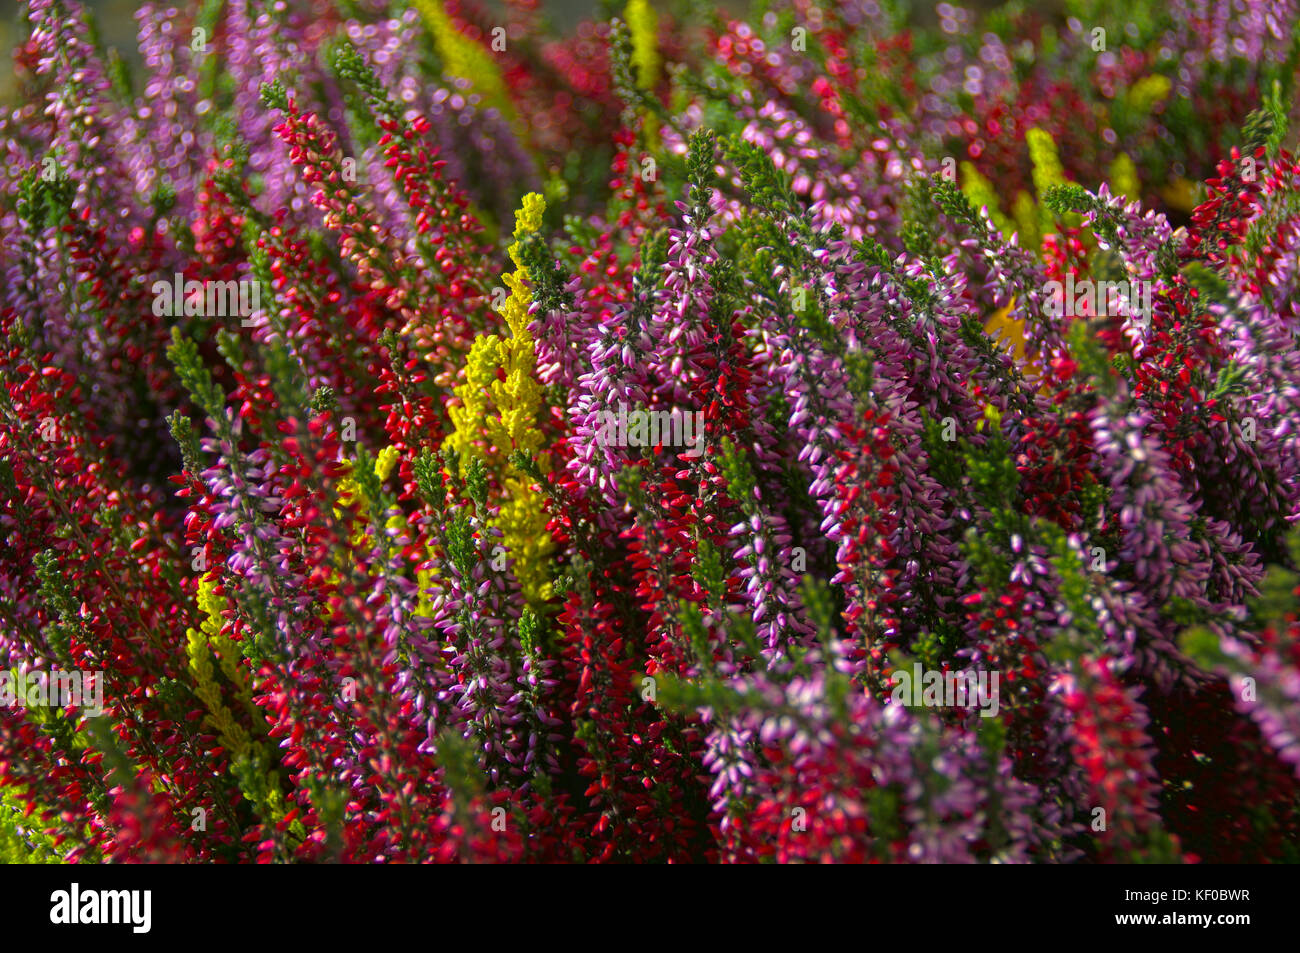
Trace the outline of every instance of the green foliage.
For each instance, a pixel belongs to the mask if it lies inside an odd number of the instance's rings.
[[[260,88],[260,99],[262,104],[269,108],[278,109],[283,112],[288,112],[288,95],[282,82],[277,79],[267,83],[263,83]]]
[[[44,170],[51,167],[45,162],[25,173],[20,183],[16,208],[20,218],[32,224],[37,231],[58,226],[66,221],[71,212],[72,201],[76,191],[76,185],[62,169],[57,156],[53,156],[55,173],[50,179],[45,177]]]
[[[799,214],[799,201],[792,188],[789,176],[776,168],[770,155],[755,144],[734,135],[725,140],[726,158],[735,165],[750,204],[769,211],[789,215]]]
[[[716,178],[716,165],[717,143],[713,130],[700,129],[691,135],[687,160],[687,174],[690,185],[689,199],[691,206],[692,224],[698,228],[702,228],[712,214],[711,201],[714,193],[713,184]]]
[[[25,805],[14,787],[2,787],[0,791],[0,864],[59,864],[63,861],[53,835],[43,829],[38,821],[40,814],[39,810],[28,815]]]
[[[461,510],[455,513],[447,527],[445,547],[450,560],[462,577],[470,578],[477,561],[477,547],[468,514]]]
[[[424,446],[412,461],[412,470],[416,481],[417,491],[424,502],[440,511],[443,507],[445,496],[442,477],[443,463],[430,447]],[[456,468],[457,464],[453,461],[448,472],[459,472]]]
[[[1091,229],[1103,238],[1111,248],[1116,247],[1120,242],[1119,233],[1120,215],[1081,186],[1073,183],[1057,183],[1046,188],[1043,195],[1043,201],[1047,208],[1063,217],[1071,213],[1089,214],[1093,216]]]
[[[697,546],[696,557],[691,569],[692,577],[709,595],[709,605],[718,610],[725,604],[727,571],[720,552],[707,538],[701,538]]]
[[[346,90],[354,85],[361,94],[361,102],[352,102],[354,115],[363,121],[372,135],[379,133],[375,120],[380,117],[397,122],[401,117],[400,111],[365,60],[350,42],[340,39],[332,45],[329,51],[329,61],[332,70]]]
[[[222,416],[224,396],[213,380],[210,372],[199,356],[197,346],[194,341],[184,336],[178,327],[172,327],[172,344],[167,347],[167,354],[176,369],[179,380],[195,401],[209,417],[216,418]]]

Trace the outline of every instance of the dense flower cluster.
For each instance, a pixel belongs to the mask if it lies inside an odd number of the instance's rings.
[[[944,2],[928,27],[883,0],[773,2],[748,19],[632,0],[611,19],[555,36],[531,0],[488,8],[452,0],[251,0],[140,8],[138,65],[106,50],[75,0],[24,0],[15,64],[21,103],[0,121],[0,676],[6,685],[99,678],[104,703],[12,696],[0,709],[0,858],[41,861],[1263,862],[1300,859],[1300,314],[1300,165],[1289,148],[1300,33],[1292,0],[1112,4],[1069,0],[1059,18],[1018,5],[983,16]]]

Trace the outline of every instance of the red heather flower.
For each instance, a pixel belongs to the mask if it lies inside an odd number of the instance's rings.
[[[838,527],[829,535],[839,541],[836,559],[840,571],[830,582],[844,585],[846,601],[844,616],[849,637],[849,658],[863,665],[862,675],[876,681],[885,675],[888,653],[897,646],[887,633],[897,633],[900,622],[892,616],[894,572],[888,568],[897,558],[892,543],[898,528],[895,512],[897,468],[892,459],[896,452],[890,442],[889,415],[868,407],[862,412],[860,425],[845,424],[841,435],[851,448],[836,451],[840,464],[834,472]]]
[[[646,656],[638,650],[631,660],[619,631],[624,626],[603,588],[595,588],[589,601],[571,592],[559,618],[565,655],[565,691],[573,698],[571,713],[575,742],[576,768],[585,785],[575,823],[589,825],[583,833],[596,847],[587,854],[594,860],[691,861],[710,849],[711,838],[703,821],[706,801],[698,767],[702,736],[697,726],[664,716],[649,700],[643,680],[649,672],[651,686],[658,666],[632,660]]]
[[[1217,176],[1205,181],[1210,196],[1192,212],[1191,223],[1181,253],[1184,258],[1202,258],[1212,264],[1220,264],[1226,261],[1230,250],[1244,239],[1251,222],[1260,209],[1258,195],[1264,187],[1258,176],[1265,163],[1265,150],[1262,145],[1251,155],[1249,166],[1244,165],[1240,151],[1234,146],[1229,157],[1217,163]],[[1256,164],[1262,168],[1253,172]]]
[[[1084,409],[1092,399],[1082,380],[1076,379],[1077,365],[1066,357],[1055,358],[1043,386],[1052,388],[1051,399],[1057,413],[1025,418],[1016,456],[1017,469],[1022,478],[1021,492],[1024,500],[1024,511],[1029,515],[1047,517],[1069,532],[1083,531],[1085,515],[1079,501],[1081,491],[1096,482],[1092,432]]]
[[[1089,785],[1089,809],[1104,852],[1121,856],[1120,852],[1141,847],[1148,833],[1158,824],[1157,803],[1159,788],[1154,763],[1154,751],[1146,730],[1149,720],[1146,710],[1137,700],[1137,690],[1124,687],[1113,673],[1109,660],[1081,659],[1074,674],[1062,676],[1058,683],[1065,705],[1073,717],[1070,728],[1072,751]],[[1096,826],[1104,817],[1105,827]]]

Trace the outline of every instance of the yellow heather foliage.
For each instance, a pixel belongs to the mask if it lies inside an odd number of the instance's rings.
[[[1026,130],[1026,142],[1032,166],[1032,177],[1037,200],[1025,191],[1018,191],[1012,203],[1010,218],[1002,212],[993,185],[969,162],[961,162],[961,191],[976,209],[987,207],[991,221],[1007,239],[1014,232],[1018,234],[1020,246],[1036,254],[1041,253],[1042,239],[1055,229],[1054,216],[1042,201],[1049,187],[1067,182],[1055,142],[1049,133],[1037,127]],[[1136,171],[1128,157],[1121,154],[1111,166],[1112,179],[1117,173],[1126,189],[1131,187],[1134,195],[1137,191]]]
[[[1040,199],[1050,186],[1066,182],[1054,140],[1049,133],[1037,127],[1031,127],[1026,133],[1026,140],[1032,165],[1032,172],[1035,189]]]
[[[658,49],[658,17],[648,0],[630,0],[625,9],[624,16],[628,24],[632,48],[632,64],[638,87],[644,90],[653,90],[657,84],[662,64]],[[658,119],[652,114],[647,114],[644,119],[645,145],[652,151],[660,145],[658,130]]]
[[[487,104],[493,106],[514,126],[518,126],[518,118],[507,92],[507,87],[491,53],[482,46],[458,31],[439,0],[413,0],[429,30],[446,74],[452,76],[469,80],[483,96]]]
[[[1113,195],[1123,198],[1127,204],[1137,200],[1140,196],[1140,186],[1138,180],[1136,167],[1130,157],[1124,153],[1119,153],[1108,168],[1108,179]]]
[[[553,546],[540,493],[531,489],[531,481],[503,459],[517,450],[534,459],[545,472],[550,463],[541,452],[542,436],[536,425],[542,394],[535,375],[536,359],[534,341],[528,329],[528,310],[532,302],[519,240],[507,250],[517,269],[502,279],[510,294],[500,310],[511,336],[483,335],[476,338],[467,359],[466,383],[454,391],[460,402],[448,409],[453,429],[445,444],[459,453],[463,475],[471,459],[480,459],[499,473],[503,496],[496,524],[503,532],[503,544],[515,559],[515,572],[528,602],[535,604],[548,600],[551,586],[546,571],[546,558]],[[540,228],[546,203],[540,195],[532,192],[524,197],[516,218],[515,239],[522,239]]]
[[[223,702],[221,689],[215,680],[211,647],[217,644],[220,654],[219,663],[249,711],[255,726],[264,727],[263,717],[253,704],[246,674],[235,662],[236,650],[232,641],[220,634],[222,622],[220,613],[225,601],[214,594],[215,578],[209,574],[200,580],[199,605],[207,617],[201,624],[202,631],[188,629],[186,650],[195,684],[195,693],[209,711],[205,720],[217,733],[222,745],[232,759],[251,758],[256,762],[266,763],[265,749],[237,721]],[[265,773],[266,790],[259,805],[266,819],[274,823],[284,816],[285,810],[275,771],[271,769]]]
[[[375,473],[381,482],[386,481],[394,470],[399,459],[399,450],[395,447],[389,446],[379,452],[374,467]]]
[[[1025,327],[1022,321],[1009,317],[1016,303],[1013,298],[1005,307],[993,313],[986,322],[986,331],[994,338],[1010,344],[1013,356],[1017,363],[1023,365],[1025,361],[1026,351]]]
[[[1022,190],[1017,193],[1013,206],[1012,214],[1019,234],[1019,245],[1036,254],[1040,252],[1041,246],[1041,235],[1039,225],[1039,214],[1038,209],[1032,198]]]
[[[432,600],[427,590],[433,586],[438,574],[436,568],[416,570],[416,578],[419,591],[417,607],[412,611],[417,615],[431,618],[434,614]],[[378,452],[374,465],[374,471],[381,483],[389,478],[395,470],[400,458],[400,450],[390,445]],[[337,486],[341,506],[350,506],[361,496],[363,491],[355,478],[349,475],[342,478]],[[396,514],[389,517],[385,523],[386,528],[404,531],[409,539],[417,538],[415,529],[405,517]],[[365,539],[365,524],[359,520],[350,537],[350,545],[358,547]],[[336,583],[339,577],[336,571],[330,570],[330,579]],[[336,506],[334,515],[339,518],[343,513]],[[425,549],[429,559],[433,558],[433,551]],[[327,618],[331,611],[327,608],[321,611]]]
[[[516,213],[516,225],[514,236],[517,240],[535,232],[541,228],[546,207],[545,201],[541,195],[536,193],[529,193],[523,197],[521,210]],[[512,251],[512,258],[515,257]]]
[[[1162,188],[1160,193],[1163,200],[1171,207],[1185,213],[1191,213],[1200,203],[1200,190],[1198,184],[1183,177],[1177,177]]]
[[[387,480],[394,470],[399,459],[398,448],[390,446],[381,450],[376,457],[373,468],[376,475],[381,482]],[[351,506],[362,494],[361,485],[349,474],[340,480],[338,486],[339,501],[341,506]],[[365,534],[365,524],[359,520],[354,526],[349,542],[353,546],[357,546],[363,541]],[[405,526],[405,521],[399,517],[391,517],[386,523],[390,528],[394,525]],[[342,517],[342,512],[339,507],[335,507],[334,512],[335,517]],[[349,461],[348,466],[353,466]]]
[[[467,357],[466,383],[454,390],[460,403],[449,407],[448,412],[452,429],[445,442],[446,446],[460,453],[463,476],[465,466],[473,456],[482,456],[479,446],[483,429],[488,427],[488,395],[491,384],[497,380],[496,370],[501,364],[501,340],[496,334],[476,336]]]
[[[515,559],[514,569],[525,597],[531,605],[536,606],[550,599],[551,585],[547,570],[547,560],[555,545],[546,529],[547,519],[541,494],[533,490],[528,479],[508,478],[505,482],[505,499],[496,524],[503,532],[503,544]]]
[[[1026,139],[1032,166],[1032,176],[1037,196],[1039,212],[1038,216],[1040,236],[1050,233],[1054,227],[1054,220],[1051,213],[1043,204],[1043,198],[1050,187],[1066,181],[1055,143],[1050,134],[1039,128],[1033,127],[1026,131]]]
[[[1050,396],[1050,381],[1043,374],[1041,368],[1031,361],[1027,345],[1025,320],[1011,316],[1017,301],[1013,298],[1002,308],[990,315],[985,323],[985,329],[988,334],[1003,345],[1008,346],[1013,360],[1018,366],[1026,384],[1037,389],[1046,396]],[[986,410],[991,406],[986,403]]]
[[[632,45],[632,62],[635,68],[639,87],[643,89],[653,89],[657,83],[660,66],[660,59],[657,47],[658,17],[648,0],[630,0],[625,9],[625,18],[628,23]]]
[[[1143,78],[1134,83],[1129,92],[1128,99],[1128,106],[1136,112],[1144,114],[1149,113],[1154,106],[1165,99],[1169,94],[1172,88],[1172,82],[1168,77],[1161,75],[1152,75]]]
[[[990,219],[1006,239],[1016,230],[1015,224],[1001,212],[996,193],[991,182],[980,174],[973,164],[968,161],[963,161],[960,166],[961,190],[975,209],[987,208]]]
[[[506,339],[494,334],[480,335],[474,341],[467,359],[466,383],[455,391],[461,405],[449,408],[453,429],[446,442],[461,455],[462,473],[471,458],[486,459],[485,446],[508,452],[518,448],[533,456],[541,445],[541,436],[534,426],[542,394],[533,374],[536,362],[533,340],[527,326],[531,295],[527,286],[527,271],[521,260],[521,245],[517,242],[508,249],[517,271],[503,276],[503,283],[511,291],[500,312],[512,336]],[[521,238],[539,229],[545,202],[536,192],[526,195],[516,218],[515,238]],[[499,378],[498,369],[505,371],[505,381]],[[489,411],[493,403],[497,411],[495,418]]]
[[[222,702],[220,687],[215,682],[209,647],[203,634],[191,628],[187,630],[187,651],[190,669],[195,681],[195,693],[204,703],[209,712],[205,719],[217,732],[223,745],[232,756],[239,757],[249,753],[250,741],[248,733],[236,722],[232,713]]]
[[[222,699],[222,691],[215,679],[215,671],[212,664],[212,646],[219,646],[221,668],[254,718],[254,724],[259,723],[256,708],[252,705],[251,692],[245,673],[238,667],[234,643],[221,635],[224,600],[215,594],[216,580],[212,574],[207,574],[199,581],[198,606],[206,617],[200,624],[201,631],[186,629],[188,665],[195,681],[195,693],[209,711],[206,720],[217,732],[222,744],[234,758],[249,754],[252,746],[250,735],[237,721]]]
[[[251,687],[246,670],[239,665],[241,654],[234,642],[223,633],[223,612],[226,607],[225,600],[215,594],[217,582],[214,574],[208,573],[200,579],[197,600],[199,609],[206,617],[200,627],[210,647],[216,651],[221,671],[235,688],[241,701],[257,725],[261,722],[261,711],[253,704]]]
[[[432,600],[427,591],[432,588],[435,575],[430,569],[417,569],[416,574],[419,593],[417,607],[413,610],[415,615],[430,618],[434,615]],[[433,554],[429,551],[429,557],[432,558]]]

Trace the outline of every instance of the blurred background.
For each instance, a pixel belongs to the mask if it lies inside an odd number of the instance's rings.
[[[133,14],[141,0],[81,0],[95,14],[105,46],[114,47],[130,61],[136,58],[136,29]],[[602,10],[622,8],[623,4],[599,0],[541,0],[540,6],[557,27],[565,28],[583,19],[604,15]],[[0,70],[0,102],[12,102],[15,92],[9,53],[18,36],[19,4],[14,0],[0,0],[5,12],[0,15],[0,44],[5,60]],[[936,19],[934,9],[939,0],[923,0],[911,5],[911,17],[919,23]],[[715,6],[739,12],[750,5],[744,0],[699,0]],[[999,5],[998,0],[967,0],[957,5],[974,10],[990,9]],[[1043,0],[1035,4],[1038,8],[1058,9],[1058,0]],[[490,9],[500,5],[492,0],[479,0],[479,5]],[[166,0],[157,0],[162,6]],[[197,4],[199,0],[186,0]]]
[[[135,24],[133,13],[138,4],[138,0],[85,0],[87,7],[93,10],[98,20],[106,44],[115,47],[125,55],[135,53]],[[20,8],[18,2],[7,2],[0,26],[0,47],[4,52],[5,61],[0,74],[0,100],[10,102],[15,94],[10,52],[20,33],[18,25]]]
[[[135,59],[136,26],[133,15],[141,0],[80,0],[96,16],[105,46],[115,47],[128,59]],[[0,47],[4,52],[5,61],[0,73],[0,101],[10,102],[15,94],[14,81],[10,64],[10,51],[18,36],[19,4],[14,0],[2,0],[5,12],[0,23]],[[584,17],[588,17],[599,8],[596,0],[543,0],[541,6],[558,26],[576,22]],[[498,5],[480,0],[480,6],[490,8]],[[159,0],[159,6],[166,6],[165,0]],[[197,5],[198,0],[187,0]]]

